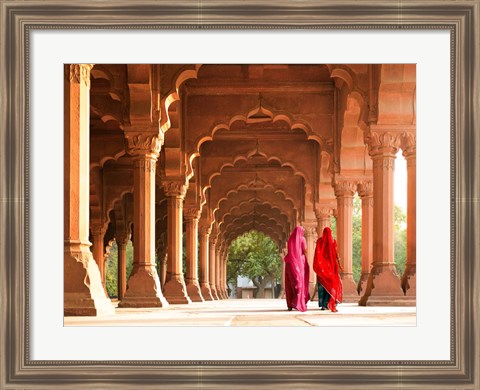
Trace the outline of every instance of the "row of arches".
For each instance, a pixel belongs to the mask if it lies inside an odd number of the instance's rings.
[[[75,213],[81,216],[83,234],[79,251],[89,259],[88,238],[93,244],[91,252],[99,268],[100,282],[105,284],[104,260],[113,237],[120,243],[133,236],[134,244],[134,267],[129,283],[122,283],[121,307],[148,307],[226,297],[225,272],[229,245],[239,235],[252,229],[264,232],[283,249],[293,226],[300,224],[306,228],[308,245],[312,250],[316,236],[329,222],[333,214],[337,219],[339,248],[346,273],[342,276],[352,299],[359,299],[356,288],[348,289],[351,277],[351,252],[348,248],[351,234],[351,201],[355,191],[378,206],[364,224],[378,227],[366,235],[365,248],[372,246],[370,264],[375,268],[375,248],[390,247],[389,238],[382,240],[379,230],[387,227],[392,208],[391,180],[395,153],[401,147],[410,161],[414,161],[415,127],[415,67],[407,65],[99,65],[74,64],[66,66],[66,118],[82,118],[78,123],[68,122],[65,132],[79,137],[91,149],[88,157],[81,148],[66,156],[66,169],[71,179],[66,185],[66,197],[77,203]],[[398,300],[407,290],[414,291],[411,276],[402,288],[399,280],[391,280],[393,295],[376,290],[381,298]],[[183,275],[182,234],[187,236],[187,276]],[[72,259],[72,235],[66,231],[66,263]],[[168,260],[159,278],[155,267],[155,258]],[[86,70],[84,80],[71,78],[76,66]],[[97,312],[97,301],[107,308],[103,297],[93,301],[93,312]],[[391,260],[379,256],[377,263],[383,267]],[[410,212],[409,226],[415,226],[415,214]],[[375,286],[372,279],[366,302]],[[64,219],[72,221],[72,213],[67,211]],[[416,260],[411,258],[410,276]],[[76,308],[65,313],[75,314]]]

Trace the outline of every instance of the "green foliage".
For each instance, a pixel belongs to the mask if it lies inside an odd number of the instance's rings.
[[[106,263],[106,284],[107,292],[110,297],[118,297],[118,247],[115,241],[114,241],[110,249],[109,255],[108,259]],[[127,281],[131,273],[133,266],[133,246],[131,241],[129,241],[126,248],[127,266],[126,264]]]
[[[233,241],[229,249],[227,268],[227,281],[236,287],[238,275],[250,278],[256,286],[262,289],[268,280],[274,282],[281,279],[282,271],[282,261],[280,256],[278,247],[270,237],[256,231],[251,231],[239,237]]]
[[[400,277],[403,273],[405,268],[406,258],[406,216],[401,207],[394,205],[394,247],[396,270]]]
[[[361,275],[361,268],[362,246],[362,219],[361,200],[357,195],[353,199],[353,211],[352,222],[353,226],[352,239],[352,254],[353,252],[352,258],[353,278],[357,284],[359,280]]]

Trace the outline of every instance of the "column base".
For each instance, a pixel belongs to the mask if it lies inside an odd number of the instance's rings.
[[[410,265],[407,264],[401,281],[402,288],[404,292],[407,297],[415,298],[416,300],[416,264]]]
[[[210,287],[208,284],[201,284],[201,286],[200,290],[203,297],[205,301],[213,301],[214,299],[211,292]]]
[[[389,264],[385,265],[373,266],[367,284],[364,295],[360,299],[358,303],[359,306],[415,306],[415,300],[405,296],[401,286],[400,280],[397,275],[394,264]]]
[[[226,288],[223,288],[223,298],[225,299],[229,299],[229,297],[228,292]]]
[[[187,293],[187,289],[184,282],[183,275],[179,274],[180,275],[173,275],[172,273],[170,280],[166,282],[164,290],[164,294],[166,298],[170,304],[188,304],[192,303],[192,302]]]
[[[210,285],[210,289],[212,296],[214,300],[219,300],[218,291],[217,293],[216,286],[214,285]]]
[[[188,298],[189,296],[191,300],[193,302],[204,302],[204,299],[201,293],[200,287],[197,280],[193,280],[195,281],[187,281],[187,286],[186,286]]]
[[[73,250],[67,246],[64,255],[64,316],[106,316],[115,314],[115,308],[106,294],[101,282],[100,272],[97,264],[87,246],[83,249]],[[85,280],[89,280],[89,285],[85,284]],[[82,245],[77,243],[78,247]]]
[[[357,286],[353,278],[353,274],[351,273],[342,273],[341,276],[342,285],[343,289],[343,301],[341,302],[348,303],[358,302],[359,296],[357,290]]]
[[[359,281],[357,285],[357,293],[360,295],[365,291],[367,282],[368,281],[369,273],[362,273],[360,277]]]
[[[123,300],[119,302],[118,308],[136,308],[159,307],[168,307],[168,303],[161,291],[160,283],[156,269],[153,265],[149,267],[139,267],[134,265],[131,276],[128,281],[126,293]]]

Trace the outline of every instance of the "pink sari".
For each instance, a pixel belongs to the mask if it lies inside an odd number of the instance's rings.
[[[288,242],[288,254],[284,257],[285,265],[285,291],[288,308],[294,308],[303,312],[307,310],[307,306],[306,305],[310,298],[308,289],[309,287],[309,266],[304,254],[306,247],[306,241],[304,235],[304,228],[297,226],[290,235]]]

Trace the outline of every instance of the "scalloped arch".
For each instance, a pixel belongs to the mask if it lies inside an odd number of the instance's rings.
[[[213,141],[214,136],[217,131],[222,130],[229,131],[233,123],[240,120],[246,124],[248,123],[249,113],[253,111],[251,110],[245,114],[238,114],[233,116],[227,123],[221,122],[214,124],[208,135],[203,135],[197,138],[195,142],[195,150],[190,153],[187,159],[188,165],[187,175],[189,179],[193,176],[193,163],[194,159],[200,156],[200,149],[202,144],[209,141]],[[275,123],[281,121],[285,121],[289,126],[291,131],[298,129],[303,131],[306,135],[308,140],[313,140],[317,142],[322,149],[327,147],[326,141],[320,136],[314,133],[309,124],[303,121],[295,120],[291,114],[283,111],[276,111],[272,110],[272,122]]]

